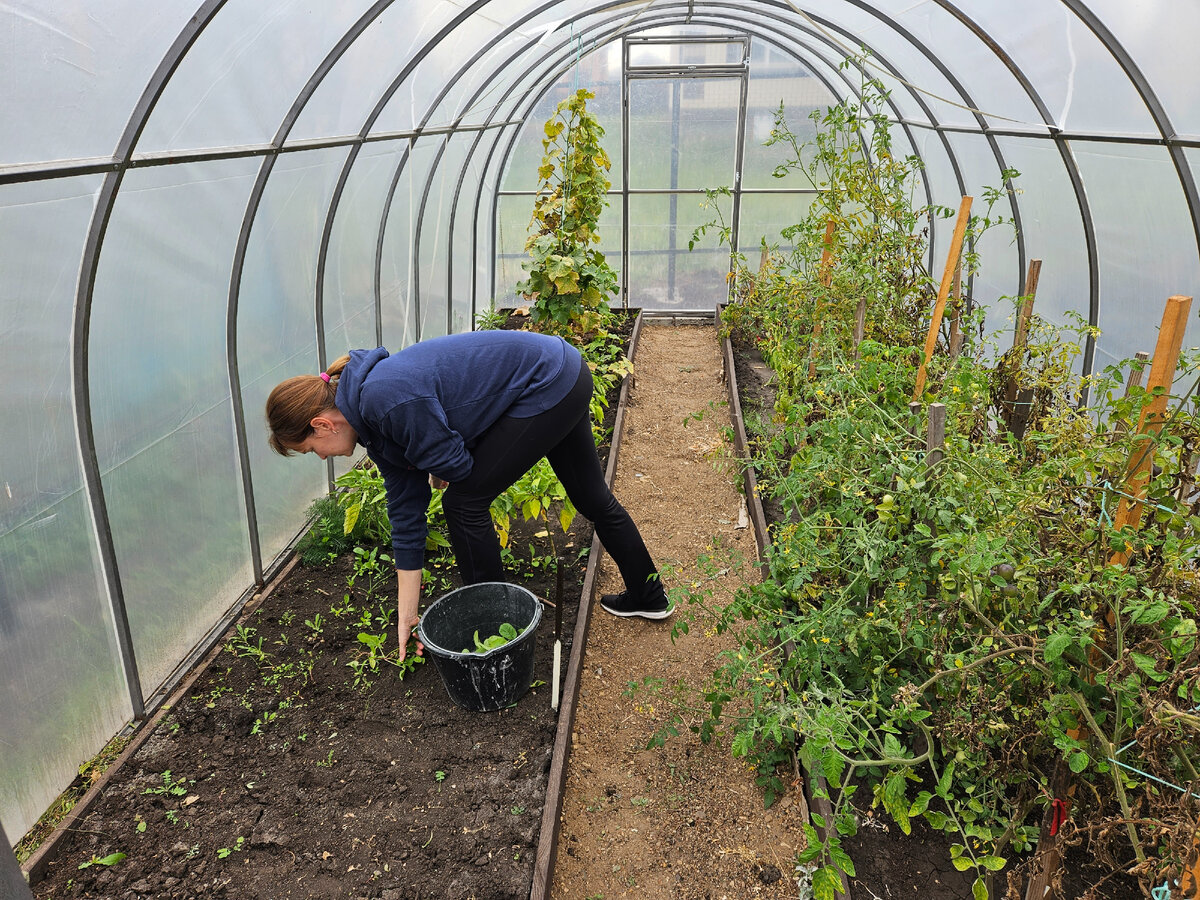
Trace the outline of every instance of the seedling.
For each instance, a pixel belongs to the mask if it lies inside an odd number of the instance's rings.
[[[226,847],[217,849],[217,858],[224,859],[235,853],[239,853],[243,851],[245,838],[240,835],[232,848]]]
[[[94,865],[99,865],[109,867],[117,864],[126,859],[127,854],[120,852],[116,852],[103,857],[98,857],[94,856],[90,859],[82,863],[77,867],[81,870],[86,869]]]

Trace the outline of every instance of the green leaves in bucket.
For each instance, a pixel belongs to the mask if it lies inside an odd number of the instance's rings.
[[[499,626],[498,633],[481,640],[477,629],[474,633],[474,650],[465,647],[462,652],[467,653],[473,652],[481,654],[505,645],[518,637],[520,633],[512,624],[505,622]]]

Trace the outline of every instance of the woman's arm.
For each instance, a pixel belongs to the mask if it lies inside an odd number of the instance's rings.
[[[398,618],[399,660],[406,658],[408,642],[419,621],[418,611],[422,573],[421,569],[411,570],[397,569],[398,591]],[[416,650],[418,656],[423,654],[423,646],[418,640]]]

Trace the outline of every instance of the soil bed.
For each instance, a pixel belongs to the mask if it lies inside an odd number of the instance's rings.
[[[443,898],[515,898],[528,896],[555,724],[548,685],[536,687],[513,707],[494,713],[470,713],[451,704],[432,663],[420,664],[401,680],[386,664],[368,687],[356,686],[348,662],[359,653],[359,616],[391,607],[389,629],[394,627],[394,575],[368,605],[357,590],[344,600],[351,561],[345,557],[328,567],[298,568],[245,622],[270,658],[264,666],[229,645],[110,783],[105,794],[65,838],[43,881],[34,887],[36,897]],[[584,568],[576,554],[591,543],[591,529],[580,521],[564,546],[564,623],[564,643],[568,644]],[[534,679],[550,681],[554,638],[552,613],[539,629]],[[554,596],[553,573],[527,567],[512,577],[541,597]],[[513,549],[545,543],[533,536],[538,524],[513,529]],[[113,853],[127,854],[117,865],[78,866]],[[324,622],[321,634],[304,624],[320,614]],[[458,582],[443,569],[446,580],[437,593]],[[294,674],[312,661],[310,675]],[[330,610],[354,606],[340,617]]]
[[[950,845],[955,842],[950,836],[933,830],[921,819],[912,819],[912,835],[905,835],[881,809],[872,809],[870,788],[863,782],[855,797],[859,830],[854,837],[844,839],[843,846],[854,862],[857,877],[849,881],[853,900],[874,900],[878,898],[919,898],[926,900],[958,900],[971,896],[972,878],[956,870],[951,863]],[[1088,850],[1086,840],[1066,836],[1073,844],[1066,853],[1059,896],[1068,900],[1133,900],[1144,896],[1135,879],[1100,865]],[[746,422],[771,421],[775,400],[771,371],[755,347],[735,336],[731,343],[741,412]],[[1010,865],[996,876],[993,897],[1006,895],[1008,873],[1017,865],[1024,865],[1019,883],[1023,885],[1030,857],[1010,855]],[[759,497],[768,526],[782,520],[783,508],[771,497]],[[1023,887],[1007,896],[1024,897]]]

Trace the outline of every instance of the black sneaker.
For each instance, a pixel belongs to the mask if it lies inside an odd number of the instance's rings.
[[[662,620],[672,615],[674,606],[666,597],[664,592],[658,590],[653,597],[645,599],[631,597],[628,591],[602,596],[600,605],[608,613],[622,617],[640,617],[653,620]]]

